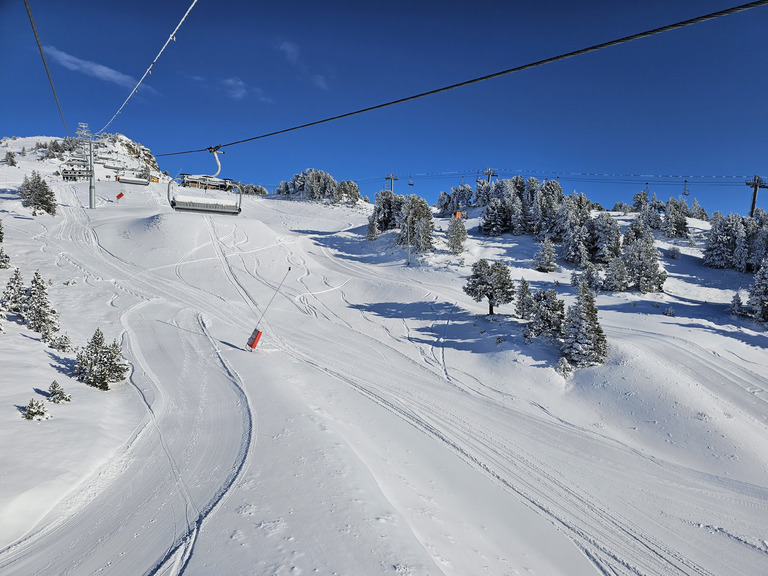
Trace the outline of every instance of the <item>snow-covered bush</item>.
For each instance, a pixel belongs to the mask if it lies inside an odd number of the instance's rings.
[[[66,394],[63,388],[55,379],[48,388],[49,398],[50,401],[57,404],[64,402],[71,402],[71,394]]]
[[[40,421],[51,417],[42,401],[32,398],[22,414],[22,417],[28,420],[35,420]]]

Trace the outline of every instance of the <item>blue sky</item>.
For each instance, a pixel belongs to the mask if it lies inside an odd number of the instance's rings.
[[[354,179],[372,200],[388,172],[400,175],[394,191],[419,194],[433,203],[438,193],[463,182],[474,183],[478,171],[491,166],[502,176],[560,177],[565,192],[579,191],[610,208],[646,186],[663,200],[682,193],[684,177],[689,176],[688,189],[706,209],[747,213],[752,193],[742,180],[709,176],[768,176],[767,140],[768,134],[768,6],[385,109],[226,149],[221,176],[273,187],[308,167],[326,170],[338,180]],[[398,1],[252,2],[199,0],[139,92],[106,131],[123,133],[160,154],[223,144],[367,107],[737,5],[743,2],[715,0],[621,2],[597,1]],[[29,0],[70,132],[82,121],[97,131],[113,116],[187,10],[192,0],[114,2]],[[65,135],[22,2],[0,1],[0,136]],[[208,152],[157,159],[168,172],[214,172],[216,163]],[[757,205],[768,208],[768,191],[763,191]],[[679,175],[683,178],[654,178],[641,175]],[[616,176],[578,176],[573,174],[608,174]]]

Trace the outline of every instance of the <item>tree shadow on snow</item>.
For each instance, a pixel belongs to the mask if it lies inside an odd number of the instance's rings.
[[[67,376],[73,376],[75,372],[76,360],[65,356],[60,356],[50,351],[46,350],[46,352],[53,361],[50,366],[60,373]]]
[[[26,414],[26,406],[16,405],[14,405],[15,407],[19,412],[19,413],[23,415]]]
[[[315,230],[299,229],[292,231],[307,236],[319,246],[333,250],[336,257],[368,264],[382,264],[390,262],[400,264],[407,256],[407,247],[401,246],[395,246],[393,242],[385,243],[388,238],[394,239],[394,235],[389,231],[385,232],[378,240],[369,241],[366,237],[366,225],[341,231],[332,232]],[[412,257],[418,256],[414,251]]]
[[[47,399],[48,398],[50,397],[50,393],[41,389],[35,387],[33,390],[36,393],[42,396]]]
[[[729,313],[729,305],[718,303],[708,303],[676,296],[677,302],[662,303],[658,308],[649,302],[610,304],[605,304],[598,306],[601,311],[611,310],[617,312],[635,315],[640,314],[655,314],[662,315],[664,310],[671,307],[675,311],[675,316],[669,317],[668,324],[681,327],[710,333],[742,342],[750,346],[763,348],[768,347],[768,334],[760,323],[752,319],[735,317]],[[755,334],[745,332],[742,328],[756,332],[764,332]]]
[[[430,346],[440,346],[460,351],[482,354],[513,350],[532,359],[534,363],[553,365],[559,357],[557,346],[538,338],[528,345],[523,338],[524,324],[515,318],[506,314],[482,315],[475,315],[451,303],[445,302],[436,302],[418,301],[409,303],[393,302],[368,303],[351,305],[363,313],[388,319],[419,322],[421,326],[408,326],[409,330],[407,337],[409,341]]]

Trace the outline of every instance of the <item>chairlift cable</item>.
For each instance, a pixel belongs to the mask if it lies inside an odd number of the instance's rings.
[[[559,55],[465,81],[350,112],[240,140],[218,145],[219,148],[232,146],[270,137],[330,122],[361,114],[449,91],[514,73],[578,56],[670,31],[763,6],[768,5],[768,0],[757,0],[752,2],[667,25]],[[156,157],[171,156],[201,152],[209,149],[207,148],[162,154],[157,154]]]
[[[128,102],[137,91],[143,81],[151,72],[154,65],[155,65],[165,49],[172,40],[175,41],[175,36],[176,34],[198,0],[193,0],[192,3],[182,18],[161,49],[144,74],[133,89],[129,95],[113,116],[102,129],[97,132],[98,135],[104,132],[120,113]]]
[[[36,27],[28,0],[24,0],[26,8],[34,34],[40,53],[51,87],[65,130],[68,139],[70,136],[64,117],[62,110],[54,85],[50,71],[45,58],[44,52]]]

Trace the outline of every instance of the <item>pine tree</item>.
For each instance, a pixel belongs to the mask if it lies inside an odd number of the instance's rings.
[[[5,161],[7,165],[11,167],[15,167],[18,165],[16,159],[15,153],[11,151],[7,151],[5,157]]]
[[[0,218],[0,243],[2,243],[4,239],[4,235],[2,223],[2,221]]]
[[[573,373],[573,366],[568,361],[565,357],[561,357],[557,364],[557,372],[564,378],[569,378]]]
[[[489,305],[489,315],[494,315],[494,306],[506,304],[512,302],[514,298],[514,284],[507,266],[501,262],[495,262],[491,264],[484,258],[472,265],[472,273],[463,289],[465,293],[472,297],[477,303],[487,297]]]
[[[483,215],[483,220],[481,226],[481,231],[488,236],[498,236],[502,234],[506,231],[506,223],[507,217],[506,210],[501,200],[497,198],[493,198],[487,205]]]
[[[372,215],[368,218],[368,223],[366,231],[366,238],[369,240],[374,240],[380,236],[381,232],[379,228],[378,222],[374,214],[370,214]]]
[[[0,247],[0,269],[6,269],[10,268],[10,259],[9,255],[5,253],[2,247]]]
[[[690,208],[691,217],[697,219],[705,221],[709,221],[709,216],[706,210],[699,204],[697,199],[695,197]]]
[[[124,379],[129,367],[122,359],[122,349],[115,339],[111,345],[105,345],[103,333],[97,328],[93,336],[86,346],[78,351],[76,358],[75,375],[80,381],[103,390],[109,390],[109,384]]]
[[[51,337],[48,346],[60,352],[64,352],[65,353],[71,351],[71,343],[70,339],[66,333]]]
[[[529,283],[523,278],[521,278],[517,293],[516,312],[518,317],[524,320],[530,320],[533,310],[534,305],[533,298]]]
[[[24,177],[24,181],[19,189],[19,193],[23,206],[32,208],[32,215],[36,216],[38,210],[46,212],[55,217],[57,204],[53,192],[45,180],[36,171],[32,171],[31,178]]]
[[[545,336],[555,338],[560,338],[563,334],[563,324],[565,315],[564,308],[564,302],[557,298],[557,292],[553,289],[549,289],[545,291],[539,290],[533,295],[533,308],[529,324],[526,327],[524,336],[528,339],[540,336]]]
[[[48,388],[49,398],[50,401],[57,404],[64,402],[71,402],[71,394],[66,394],[64,390],[58,382],[55,379]]]
[[[50,418],[46,407],[42,401],[33,398],[26,407],[22,417],[28,420],[35,420],[39,421]]]
[[[15,268],[13,273],[7,284],[2,296],[2,301],[7,311],[20,315],[23,313],[24,300],[26,295],[26,289],[23,284],[23,278],[19,268]]]
[[[714,268],[732,268],[734,264],[733,255],[736,249],[736,239],[744,230],[742,218],[736,214],[729,214],[726,218],[719,212],[714,212],[711,218],[711,227],[707,237],[703,255],[703,262],[706,266]]]
[[[553,243],[549,237],[545,237],[537,254],[534,259],[534,268],[541,272],[554,272],[557,268],[556,258]]]
[[[582,282],[579,287],[579,291],[575,304],[569,307],[566,316],[564,326],[564,343],[561,349],[566,359],[576,366],[586,366],[603,363],[607,355],[607,342],[602,328],[599,324],[594,294],[586,283]]]
[[[733,297],[729,309],[730,313],[735,316],[744,316],[745,312],[742,300],[740,295],[737,291]]]
[[[608,212],[601,212],[597,217],[588,221],[587,226],[588,236],[587,245],[592,261],[599,264],[606,264],[613,258],[621,254],[621,230],[619,225],[611,216]]]
[[[585,226],[574,224],[567,232],[562,245],[562,258],[567,262],[573,263],[579,266],[585,265],[589,260],[589,253],[586,246],[587,232]]]
[[[397,243],[403,245],[410,245],[417,251],[428,251],[432,249],[432,235],[434,227],[432,213],[428,203],[422,198],[416,195],[410,195],[404,201],[398,219],[400,227],[400,232],[397,239]]]
[[[755,274],[753,283],[749,290],[748,304],[753,308],[755,317],[761,321],[768,321],[768,258],[762,262],[760,270]]]
[[[41,333],[43,342],[49,341],[54,333],[59,331],[58,312],[52,308],[48,299],[47,288],[45,282],[38,271],[36,271],[27,294],[25,315],[29,329]]]
[[[663,231],[665,236],[669,238],[687,238],[689,235],[686,216],[687,204],[685,206],[685,210],[674,198],[670,198],[665,208],[665,217],[662,226]]]
[[[467,237],[467,231],[463,219],[459,217],[452,217],[449,223],[447,231],[447,237],[449,249],[453,254],[460,254],[463,250],[463,244]]]
[[[602,289],[615,292],[625,291],[628,287],[628,281],[627,270],[622,257],[618,256],[610,260],[607,267],[605,277],[602,284]]]
[[[629,246],[625,246],[624,259],[629,283],[643,293],[654,292],[661,292],[668,275],[660,267],[659,259],[661,255],[656,246],[651,232],[647,231],[632,242]]]

